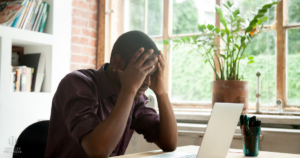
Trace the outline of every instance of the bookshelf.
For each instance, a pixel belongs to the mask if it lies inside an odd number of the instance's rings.
[[[58,0],[42,0],[50,5],[47,22],[45,28],[45,33],[36,32],[14,28],[4,26],[0,26],[0,129],[0,155],[1,158],[12,157],[12,153],[4,153],[5,149],[14,148],[8,143],[8,139],[12,136],[18,138],[19,135],[27,126],[40,120],[50,119],[52,99],[56,89],[60,81],[66,74],[70,72],[70,59],[71,37],[72,7],[72,0],[66,0],[62,1]],[[37,53],[43,53],[46,59],[44,80],[42,86],[41,92],[11,92],[10,86],[12,46],[19,46],[24,47],[24,54]]]

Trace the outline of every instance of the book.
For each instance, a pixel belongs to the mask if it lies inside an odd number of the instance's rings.
[[[47,8],[47,3],[45,2],[43,2],[44,4],[42,11],[40,14],[40,17],[39,17],[37,25],[34,31],[39,31],[40,28],[43,15]]]
[[[37,14],[37,16],[34,23],[32,30],[33,32],[35,30],[38,24],[39,19],[41,15],[41,13],[44,7],[44,3],[46,2],[44,2],[40,4],[39,10]]]
[[[31,92],[32,77],[32,68],[28,67],[26,69],[26,92]]]
[[[24,15],[23,19],[20,24],[19,28],[22,29],[23,26],[25,22],[31,7],[33,2],[33,0],[29,0],[29,3],[26,11]]]
[[[13,71],[17,72],[16,73],[15,86],[15,92],[20,92],[21,78],[22,71],[22,67],[16,66],[14,68],[13,66]]]
[[[26,66],[21,66],[20,68],[21,70],[20,74],[21,72],[20,77],[20,92],[26,92],[26,78],[27,80],[26,74],[26,70],[27,70]]]
[[[32,11],[32,16],[26,28],[26,30],[32,30],[36,17],[40,7],[40,5],[42,1],[41,0],[37,0],[36,3],[36,5],[33,12]]]
[[[47,3],[47,7],[46,10],[43,14],[41,22],[40,26],[41,24],[39,31],[39,32],[43,32],[45,27],[45,22],[46,24],[47,17],[49,10],[49,6]]]
[[[39,69],[39,65],[41,54],[42,53],[36,53],[34,54],[28,54],[22,55],[20,61],[20,65],[24,65],[28,67],[31,67],[33,69],[32,78],[31,91],[34,91],[35,90],[36,80],[37,73]],[[42,69],[41,67],[40,69]]]
[[[24,0],[22,4],[24,7],[23,6],[21,11],[14,21],[11,27],[15,27],[17,24],[22,14],[23,10],[24,10],[28,0]]]
[[[29,0],[26,0],[25,8],[23,10],[19,18],[18,19],[18,20],[15,26],[13,27],[18,28],[19,28],[19,27],[23,20],[25,14],[27,10],[29,4]]]
[[[33,10],[35,6],[36,0],[32,0],[32,2],[30,6],[29,10],[24,21],[23,25],[21,29],[25,29],[29,22],[30,17],[31,18]]]

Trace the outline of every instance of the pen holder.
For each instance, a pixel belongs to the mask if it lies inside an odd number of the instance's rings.
[[[251,127],[249,128],[250,132],[250,134],[247,129],[246,131],[244,124],[241,129],[242,140],[243,146],[243,151],[245,156],[257,156],[259,151],[260,139],[260,134],[261,128],[259,127]]]

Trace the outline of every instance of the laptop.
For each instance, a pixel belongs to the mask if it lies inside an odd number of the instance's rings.
[[[181,152],[171,152],[152,156],[144,157],[147,158],[226,158],[228,152],[237,126],[243,108],[243,104],[229,103],[215,103],[209,121],[201,144],[199,149],[198,154],[194,154]]]

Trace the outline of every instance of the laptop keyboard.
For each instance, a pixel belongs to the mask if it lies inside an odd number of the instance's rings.
[[[187,155],[179,158],[196,158],[197,156],[197,154],[190,154],[192,155]]]

